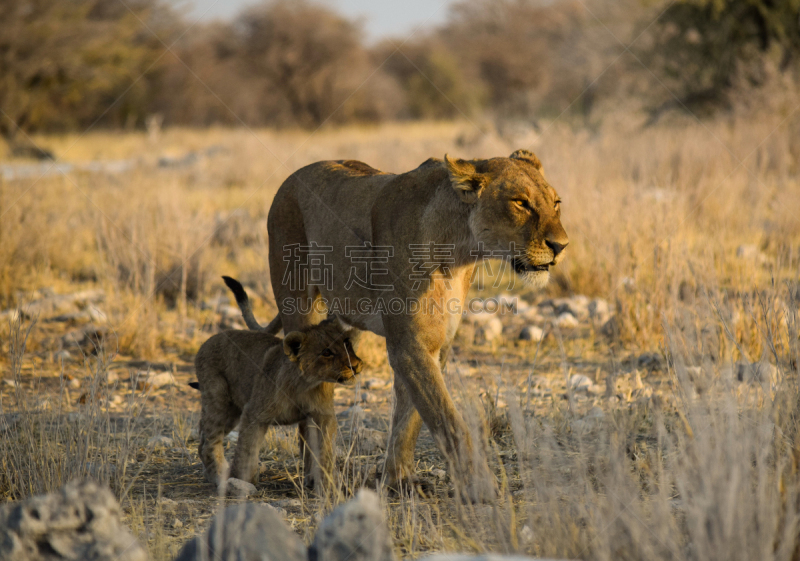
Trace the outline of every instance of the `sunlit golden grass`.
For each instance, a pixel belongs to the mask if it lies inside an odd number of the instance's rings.
[[[602,559],[798,559],[800,527],[797,366],[800,287],[800,141],[797,116],[771,114],[758,118],[675,122],[644,129],[638,120],[614,114],[591,132],[557,121],[517,138],[500,138],[486,123],[420,123],[305,131],[166,129],[157,140],[136,132],[36,137],[64,162],[125,159],[130,167],[122,173],[81,171],[0,181],[0,310],[34,300],[44,288],[60,294],[92,287],[104,288],[110,333],[105,352],[128,358],[190,362],[198,347],[217,327],[214,312],[199,304],[227,293],[218,277],[226,273],[244,280],[253,291],[257,317],[263,321],[274,316],[267,262],[266,215],[281,181],[299,166],[321,159],[359,159],[386,171],[403,172],[433,156],[490,157],[529,147],[543,160],[546,176],[563,198],[563,222],[571,240],[565,260],[554,272],[548,295],[582,294],[607,299],[617,319],[614,331],[592,326],[573,336],[555,329],[540,346],[461,344],[450,372],[451,391],[466,405],[483,393],[475,437],[487,440],[487,456],[501,484],[501,498],[493,505],[460,505],[443,491],[428,499],[384,499],[399,553],[413,557],[435,550],[522,552],[543,556]],[[4,486],[3,497],[16,499],[56,487],[73,474],[86,475],[94,462],[134,456],[143,472],[98,472],[122,500],[131,526],[157,559],[167,559],[217,506],[201,482],[193,445],[153,459],[141,452],[154,424],[137,425],[133,434],[111,438],[102,414],[83,427],[72,424],[50,434],[45,427],[81,406],[51,397],[47,404],[2,392],[2,413],[23,412],[29,419],[3,452],[2,467],[32,480],[26,488]],[[296,445],[287,433],[275,432],[262,458],[275,476],[256,500],[301,496],[301,506],[289,508],[289,522],[308,541],[321,513],[347,498],[378,460],[344,454],[340,491],[320,500],[306,494],[291,477],[297,470]],[[58,362],[51,359],[54,327],[37,324],[27,342],[25,363],[17,337],[28,324],[0,326],[4,378],[20,377],[20,360],[34,373],[58,374]],[[562,381],[573,372],[585,373],[624,396],[580,401],[568,391],[533,401],[529,378],[535,374]],[[778,378],[766,384],[741,384],[730,371],[735,360],[765,360],[777,366]],[[185,444],[194,418],[166,400],[158,426]],[[61,461],[59,470],[47,470],[47,456],[82,432],[93,436]],[[168,512],[154,499],[161,492],[198,501],[193,512]],[[418,447],[419,471],[448,467],[429,440]],[[650,375],[635,364],[642,350],[668,358],[661,375]],[[516,283],[509,291],[530,301],[543,298]],[[101,376],[105,367],[88,355],[85,368]],[[641,376],[654,392],[642,394]],[[179,164],[192,151],[198,160]],[[389,378],[385,363],[375,371]],[[2,166],[27,163],[0,159]],[[603,416],[586,415],[593,405]],[[186,526],[173,527],[176,515]]]

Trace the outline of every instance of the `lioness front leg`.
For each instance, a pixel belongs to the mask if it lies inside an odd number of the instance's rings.
[[[388,442],[384,472],[387,478],[386,482],[390,488],[397,490],[406,485],[410,485],[413,479],[414,464],[413,460],[416,442],[421,429],[423,420],[415,408],[405,384],[399,376],[395,375],[394,388],[394,401],[392,413],[391,428]]]
[[[258,419],[254,419],[247,414],[247,409],[245,409],[240,428],[239,436],[231,470],[231,477],[256,484],[258,477],[258,461],[260,448],[264,441],[267,425]]]
[[[402,383],[413,405],[431,432],[440,449],[451,464],[456,484],[464,485],[469,499],[473,501],[486,501],[495,497],[495,484],[484,459],[476,464],[473,445],[469,432],[447,391],[440,369],[439,360],[417,345],[410,346],[406,338],[406,345],[389,347],[390,362],[395,372],[395,385]],[[414,429],[413,414],[406,412],[408,421],[396,429],[393,425],[387,455],[387,472],[389,484],[398,482],[398,478],[407,477],[413,460]]]

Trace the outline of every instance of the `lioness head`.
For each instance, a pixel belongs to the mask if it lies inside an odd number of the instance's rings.
[[[544,177],[541,162],[534,154],[526,150],[517,150],[507,158],[495,158],[487,160],[468,160],[452,159],[445,154],[445,164],[453,187],[463,202],[471,206],[469,225],[471,232],[484,251],[494,256],[510,259],[516,272],[528,283],[541,289],[549,279],[549,268],[559,262],[569,241],[560,219],[560,200],[555,190]]]
[[[345,329],[336,319],[330,319],[301,331],[294,331],[287,334],[283,341],[284,351],[291,360],[297,363],[303,375],[313,381],[331,382],[348,385],[355,382],[355,376],[362,370],[362,360],[355,354],[354,347],[357,331]]]

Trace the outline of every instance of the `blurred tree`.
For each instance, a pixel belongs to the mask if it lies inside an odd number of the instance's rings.
[[[386,41],[373,49],[373,59],[376,65],[383,63],[385,71],[399,83],[404,91],[405,117],[420,119],[447,119],[473,115],[482,107],[485,88],[480,80],[468,80],[464,74],[459,61],[445,46],[425,37],[413,43],[405,44],[398,50],[395,41]]]
[[[489,104],[499,113],[510,115],[528,115],[533,112],[542,98],[551,88],[560,63],[558,52],[564,43],[574,37],[573,31],[579,28],[583,10],[579,4],[570,1],[544,2],[537,0],[463,0],[453,6],[448,23],[442,28],[440,35],[451,51],[457,56],[463,72],[480,80],[485,86]]]
[[[362,45],[360,30],[356,24],[341,17],[324,6],[309,3],[304,0],[275,0],[249,9],[237,20],[236,27],[240,36],[243,60],[251,72],[264,79],[264,94],[269,97],[280,94],[297,124],[307,127],[318,127],[329,119],[340,122],[352,117],[357,106],[342,107],[374,70],[368,66],[368,56]]]
[[[652,111],[650,121],[654,122],[667,109],[685,106],[694,112],[711,110],[729,104],[729,93],[740,83],[758,87],[765,82],[765,64],[773,62],[782,72],[796,65],[800,47],[800,0],[683,0],[670,5],[654,27],[651,45],[642,53],[648,66],[657,70],[664,83],[677,99],[671,97]]]
[[[158,70],[154,64],[163,48],[138,19],[145,21],[166,39],[165,31],[173,21],[170,13],[156,4],[156,0],[127,1],[127,7],[116,0],[0,0],[0,107],[5,114],[0,116],[0,133],[14,150],[26,150],[25,133],[46,129],[64,129],[87,126],[99,119],[119,125],[144,118],[141,110],[148,86],[146,78]],[[125,100],[118,99],[125,92]]]

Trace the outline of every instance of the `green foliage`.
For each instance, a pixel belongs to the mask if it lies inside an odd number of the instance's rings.
[[[651,49],[646,54],[653,68],[658,70],[667,87],[680,98],[680,103],[697,108],[718,106],[727,103],[727,94],[740,82],[755,86],[762,85],[765,80],[765,65],[771,63],[781,71],[785,71],[796,62],[800,49],[800,0],[682,0],[669,6],[658,22]]]
[[[143,117],[135,111],[148,92],[148,77],[156,74],[159,57],[165,49],[145,26],[147,21],[157,30],[163,32],[161,13],[152,1],[129,2],[130,9],[113,0],[36,0],[25,2],[2,0],[0,4],[0,92],[0,106],[5,114],[0,122],[0,134],[13,141],[20,130],[27,132],[45,129],[65,129],[88,126],[100,118],[110,123],[120,124]]]

